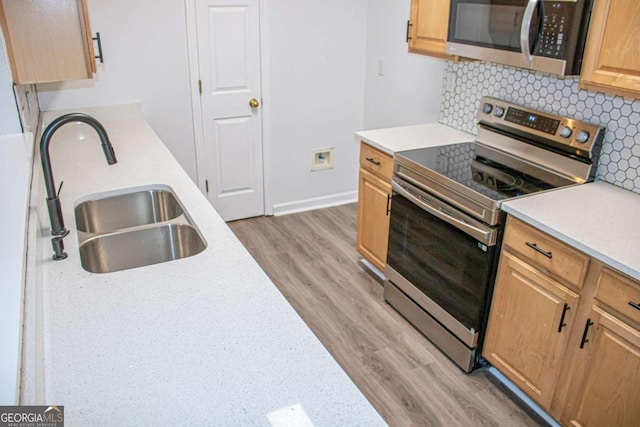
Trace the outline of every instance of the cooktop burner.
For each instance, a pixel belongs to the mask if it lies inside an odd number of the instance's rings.
[[[480,155],[476,153],[477,143],[473,142],[469,142],[443,146],[425,148],[400,152],[399,155],[421,167],[427,168],[436,173],[441,175],[481,194],[495,201],[499,201],[554,188],[554,186],[527,174],[516,170],[496,161]]]

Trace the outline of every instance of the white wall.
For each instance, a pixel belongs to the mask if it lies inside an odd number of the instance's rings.
[[[15,99],[13,92],[13,83],[4,43],[4,37],[0,31],[0,135],[5,135],[17,133],[21,133],[22,131],[20,124],[18,112]]]
[[[30,164],[30,150],[26,148],[21,132],[21,128],[13,90],[12,78],[7,59],[2,34],[0,31],[0,196],[4,210],[0,227],[0,405],[17,405],[17,389],[19,366],[21,323],[22,280],[23,274],[24,236]]]
[[[38,96],[42,111],[135,102],[141,102],[145,118],[195,182],[197,177],[189,86],[189,75],[184,0],[88,0],[92,31],[101,33],[105,61],[103,65],[98,64],[98,73],[94,80],[38,85]]]
[[[404,39],[404,30],[409,10],[409,0],[329,0],[321,2],[290,0],[263,0],[263,48],[265,179],[267,183],[267,211],[284,212],[354,199],[357,186],[358,147],[353,138],[354,132],[366,128],[404,125],[438,120],[443,62],[425,56],[409,54]],[[145,117],[193,179],[197,179],[190,97],[184,0],[139,0],[134,2],[123,0],[88,0],[93,29],[102,33],[106,60],[94,81],[39,85],[40,107],[45,110],[141,101]],[[334,146],[335,166],[333,170],[310,172],[311,150]],[[377,75],[379,58],[384,61],[384,78]]]
[[[364,73],[366,37],[367,0],[329,0],[312,2],[295,0],[267,0],[263,35],[267,51],[263,53],[265,74],[264,97],[266,160],[270,174],[264,178],[271,181],[271,194],[275,213],[303,208],[311,204],[339,201],[341,195],[354,200],[357,187],[358,146],[354,141],[354,132],[363,127]],[[331,170],[310,172],[311,149],[334,147],[335,167]],[[331,196],[327,200],[317,199],[325,196]]]
[[[408,53],[406,39],[406,23],[409,18],[411,0],[369,0],[367,40],[366,81],[364,127],[368,129],[415,124],[438,121],[441,97],[444,61],[426,56]],[[379,61],[383,62],[383,76],[378,75]]]

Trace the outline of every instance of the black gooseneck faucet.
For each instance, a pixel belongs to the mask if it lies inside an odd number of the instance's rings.
[[[49,153],[49,147],[50,141],[57,130],[64,125],[71,122],[82,122],[92,127],[97,133],[101,141],[103,150],[107,161],[110,166],[117,163],[114,150],[110,142],[107,134],[104,128],[94,117],[80,113],[69,113],[61,116],[52,121],[45,129],[40,140],[40,151],[41,161],[47,195],[46,201],[51,224],[52,244],[54,253],[53,260],[60,260],[64,259],[68,256],[64,250],[63,238],[70,232],[65,228],[59,196],[59,189],[57,192],[54,180]]]

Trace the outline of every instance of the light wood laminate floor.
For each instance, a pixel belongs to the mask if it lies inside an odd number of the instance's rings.
[[[540,425],[504,394],[485,371],[479,370],[467,376],[383,300],[382,287],[359,263],[360,256],[355,249],[356,204],[336,207],[278,217],[260,217],[228,223],[230,227],[283,294],[390,426],[535,426]]]

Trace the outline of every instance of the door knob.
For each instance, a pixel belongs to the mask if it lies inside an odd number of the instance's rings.
[[[260,105],[258,100],[254,98],[249,101],[250,108],[256,108]]]

